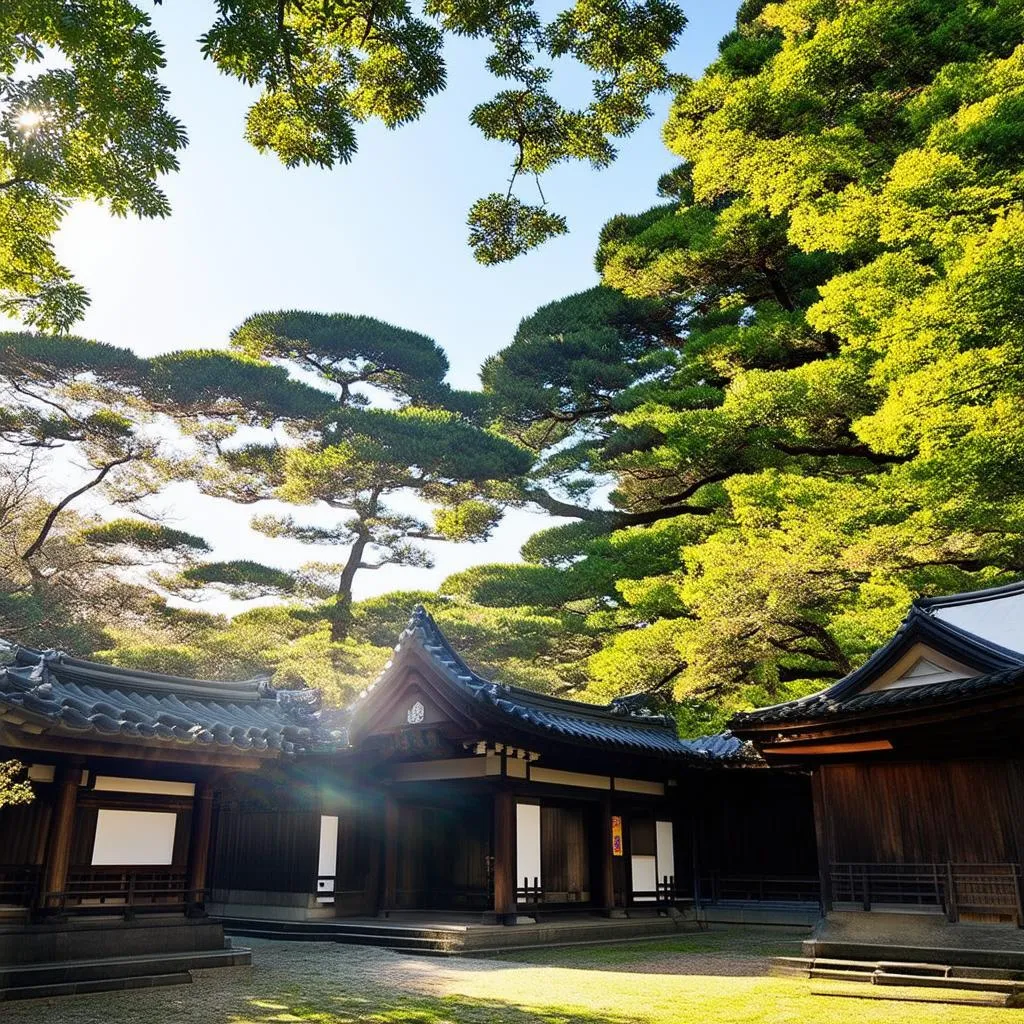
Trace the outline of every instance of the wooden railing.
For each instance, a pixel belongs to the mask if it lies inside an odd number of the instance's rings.
[[[716,870],[701,875],[697,880],[696,899],[700,905],[724,902],[805,903],[815,904],[820,902],[820,881],[817,877],[755,874],[745,875],[722,874]]]
[[[836,862],[829,865],[830,899],[833,906],[850,905],[866,911],[882,908],[911,907],[943,913],[953,922],[965,915],[988,915],[1012,918],[1019,926],[1024,924],[1021,866],[1013,863],[971,864],[951,863],[884,863]]]
[[[36,866],[0,866],[0,906],[30,907],[35,904],[40,882],[40,868]]]
[[[396,906],[388,909],[469,910],[488,910],[493,904],[493,895],[488,888],[466,887],[396,889]]]
[[[206,896],[206,890],[190,890],[186,874],[170,871],[111,867],[70,871],[64,892],[45,892],[42,902],[44,909],[50,912],[74,914],[96,914],[116,912],[128,918],[140,913],[200,908]]]
[[[652,890],[633,890],[631,894],[633,902],[643,902],[660,906],[667,906],[682,902],[690,903],[692,899],[689,894],[685,893],[677,886],[675,876],[666,875],[656,882],[656,887]]]
[[[517,903],[522,904],[541,904],[544,900],[544,891],[539,881],[539,877],[534,877],[531,882],[527,875],[523,877],[521,886],[517,887],[516,894]]]

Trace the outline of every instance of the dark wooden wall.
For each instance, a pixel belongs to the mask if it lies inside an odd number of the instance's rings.
[[[436,807],[407,802],[400,802],[397,856],[396,901],[399,909],[431,909],[478,905],[483,910],[489,903],[488,859],[491,841],[490,809],[486,802],[472,801],[462,807]]]
[[[11,866],[37,866],[43,864],[51,811],[50,794],[40,792],[45,787],[37,786],[35,799],[29,804],[7,807],[0,810],[0,865]]]
[[[822,826],[823,855],[831,862],[910,863],[958,862],[963,863],[1019,863],[1024,849],[1024,774],[1020,761],[951,761],[935,762],[828,765],[819,768],[818,803]]]
[[[591,883],[590,854],[591,842],[587,809],[579,806],[561,806],[544,804],[541,808],[541,867],[543,888],[547,900],[576,902],[589,900]]]
[[[743,876],[816,877],[818,869],[813,806],[809,776],[764,770],[740,770],[715,773],[709,776],[691,810],[700,873],[716,871],[723,876]],[[676,844],[677,872],[681,864],[680,833],[677,828]]]
[[[319,852],[320,812],[303,809],[267,811],[223,806],[215,816],[211,884],[214,889],[249,890],[275,892],[302,892],[313,894],[317,891],[317,873]]]

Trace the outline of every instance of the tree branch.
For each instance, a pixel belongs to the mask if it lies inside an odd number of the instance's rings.
[[[67,495],[55,505],[47,516],[40,531],[32,543],[21,557],[23,561],[28,561],[41,547],[45,542],[61,512],[76,499],[101,483],[110,471],[116,467],[127,463],[133,460],[135,456],[129,455],[103,465],[95,477],[79,488]]]

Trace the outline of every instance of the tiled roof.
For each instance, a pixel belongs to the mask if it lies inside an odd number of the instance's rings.
[[[37,651],[0,642],[0,721],[16,726],[27,724],[49,731],[82,734],[91,733],[99,738],[129,742],[165,743],[288,755],[314,747],[330,739],[318,722],[319,691],[275,691],[265,679],[238,682],[200,681],[119,668],[77,659],[57,651]]]
[[[787,723],[848,714],[858,714],[869,711],[912,706],[916,704],[934,705],[970,697],[977,694],[1009,688],[1024,681],[1024,666],[992,674],[914,686],[899,687],[861,693],[847,698],[830,698],[827,691],[796,701],[737,715],[733,724],[740,729],[744,723],[761,724]]]
[[[639,697],[622,698],[603,706],[557,698],[526,689],[489,680],[473,671],[457,653],[423,606],[417,606],[399,640],[396,653],[407,645],[416,644],[427,654],[443,675],[465,695],[492,712],[504,717],[515,726],[590,745],[678,758],[693,762],[710,764],[725,756],[731,745],[726,741],[701,747],[696,740],[679,740],[674,718],[646,712]]]
[[[996,588],[971,595],[955,595],[949,598],[926,599],[915,602],[893,639],[878,650],[861,666],[825,690],[796,700],[735,715],[731,725],[742,733],[744,726],[794,722],[844,714],[851,715],[888,707],[906,707],[921,703],[940,703],[1010,686],[1024,680],[1024,654],[1009,649],[935,616],[934,611],[959,603],[972,603],[1020,589],[1020,583],[1008,587]],[[980,675],[932,683],[894,687],[872,691],[866,689],[918,642],[978,670]]]
[[[761,758],[753,744],[736,736],[730,731],[680,741],[694,752],[722,762],[741,763],[761,762]]]

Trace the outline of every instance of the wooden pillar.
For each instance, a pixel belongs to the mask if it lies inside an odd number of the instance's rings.
[[[605,798],[602,802],[600,813],[600,827],[601,845],[599,857],[599,883],[598,898],[600,907],[606,916],[615,916],[614,864],[612,820],[612,806],[610,798]]]
[[[516,805],[514,793],[499,790],[494,797],[494,910],[498,924],[512,925],[516,923]]]
[[[382,873],[381,864],[383,853],[383,818],[382,809],[379,802],[370,800],[365,793],[361,798],[357,817],[358,827],[364,834],[362,852],[365,859],[359,858],[359,864],[365,868],[363,879],[362,913],[377,914],[383,909],[381,886]],[[336,916],[344,916],[342,910],[344,903],[336,898]],[[351,837],[347,837],[346,842],[356,841]]]
[[[189,869],[186,900],[190,914],[202,911],[207,883],[212,830],[214,790],[213,784],[209,782],[197,783],[193,801],[189,858]]]
[[[832,909],[831,874],[831,851],[828,839],[830,827],[824,778],[822,768],[818,766],[812,770],[811,783],[820,888],[820,906],[823,915],[828,915]]]
[[[384,813],[384,855],[383,888],[381,910],[385,916],[392,910],[396,909],[397,899],[398,858],[399,850],[400,805],[393,796],[387,794],[385,798]]]
[[[50,893],[58,894],[66,891],[78,792],[82,771],[78,768],[62,767],[56,777],[57,793],[50,824],[45,868],[40,896],[40,905],[44,910],[63,909],[63,904],[58,897],[48,897]]]

